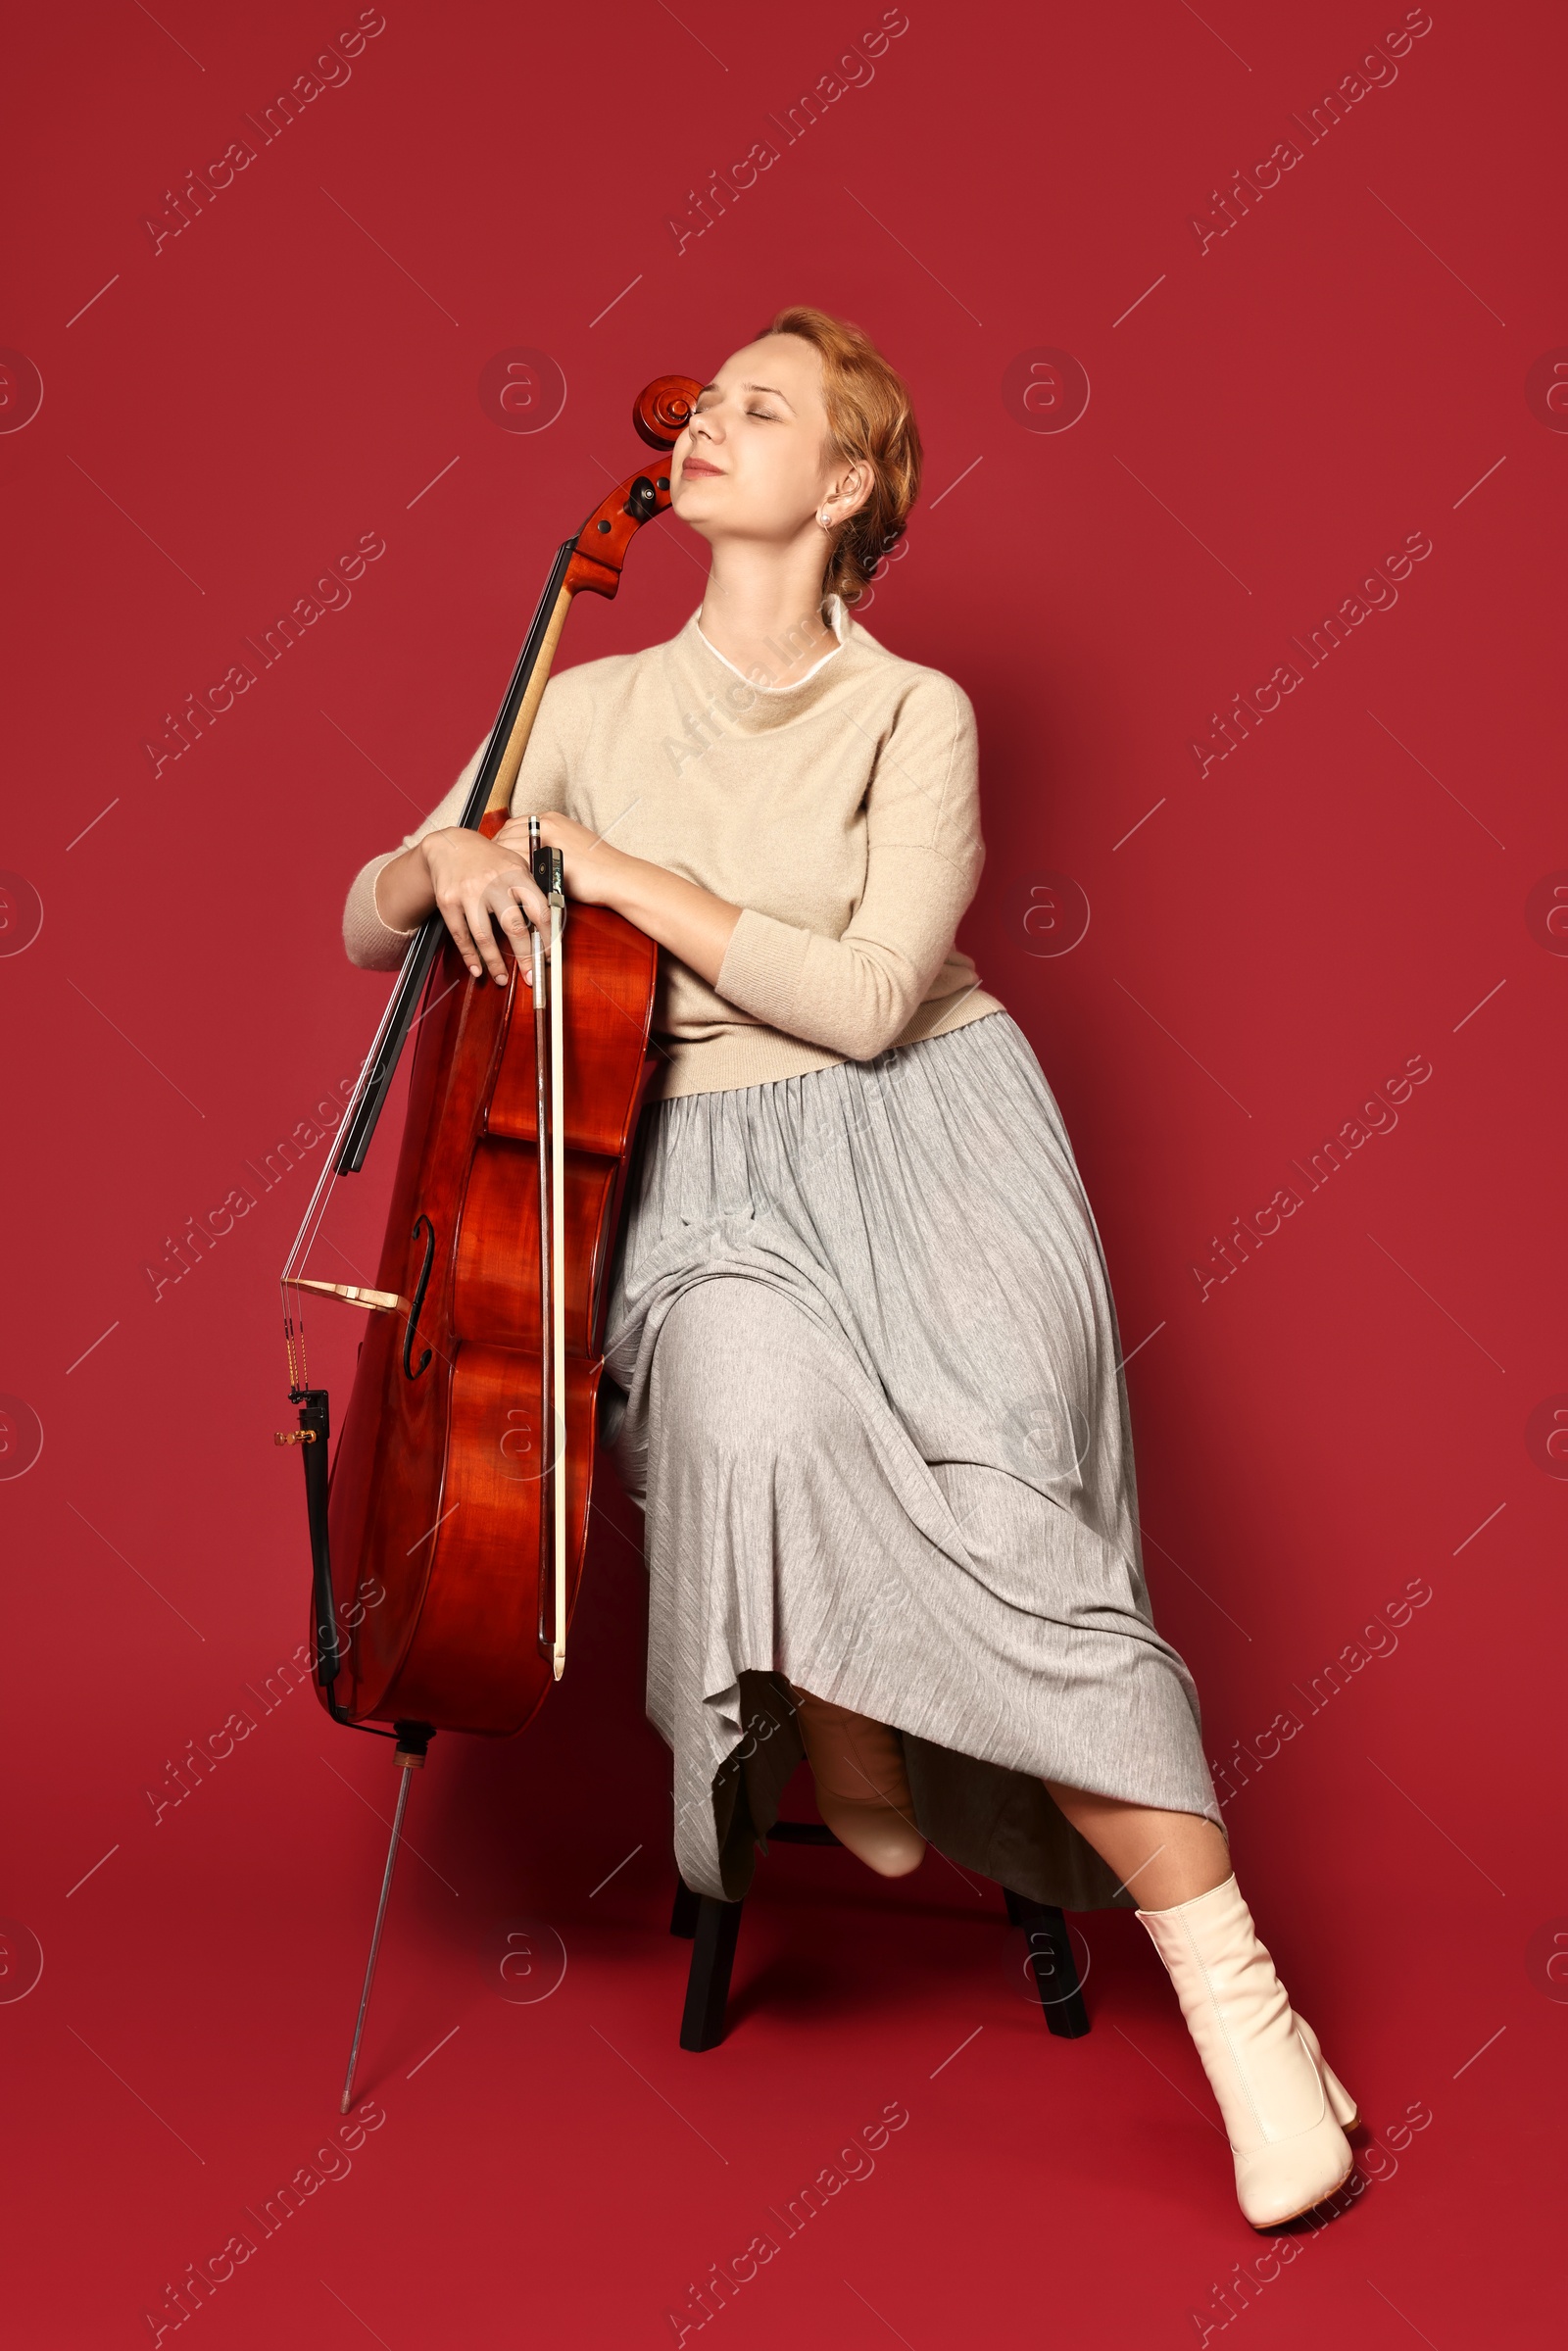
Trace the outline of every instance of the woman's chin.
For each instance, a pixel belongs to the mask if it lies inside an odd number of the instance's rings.
[[[719,531],[719,525],[700,511],[695,513],[676,508],[672,505],[670,511],[680,522],[706,541],[711,550]]]

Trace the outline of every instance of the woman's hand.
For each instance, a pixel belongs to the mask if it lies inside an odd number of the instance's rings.
[[[529,967],[528,921],[549,933],[549,904],[533,880],[526,856],[528,827],[512,822],[494,841],[462,827],[432,832],[419,844],[435,904],[472,977],[479,980],[487,970],[497,985],[506,985],[507,971],[497,933],[505,934],[526,974]],[[520,830],[522,855],[505,842],[508,833],[515,837]]]
[[[586,827],[559,811],[547,811],[538,818],[541,845],[563,851],[565,899],[588,905],[616,906],[618,889],[630,860]],[[529,820],[525,817],[511,818],[497,834],[497,844],[518,853],[526,860],[529,843]]]
[[[604,838],[559,811],[548,811],[538,817],[541,843],[563,852],[564,891],[568,901],[610,907],[713,986],[742,910],[672,871],[610,845]],[[527,852],[528,819],[514,818],[501,828],[495,845],[499,850]]]

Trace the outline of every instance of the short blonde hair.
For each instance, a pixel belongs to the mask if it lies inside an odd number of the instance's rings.
[[[919,494],[923,450],[906,382],[859,328],[811,306],[796,305],[779,311],[761,334],[796,334],[810,343],[820,355],[831,452],[840,461],[865,464],[871,472],[871,491],[864,505],[836,530],[824,571],[822,598],[837,593],[850,608],[860,598],[880,563],[904,533],[909,513]]]

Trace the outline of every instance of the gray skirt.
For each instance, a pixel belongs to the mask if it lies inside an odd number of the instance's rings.
[[[933,1039],[763,1085],[672,1098],[643,1113],[612,1275],[600,1430],[622,1486],[643,1508],[650,1589],[647,1712],[673,1751],[675,1858],[689,1886],[723,1899],[742,1896],[801,1748],[789,1682],[902,1732],[919,1827],[954,1861],[1040,1900],[1079,1909],[1136,1902],[1059,1812],[1044,1780],[1222,1821],[1201,1747],[1198,1697],[1184,1661],[1155,1630],[1144,1581],[1127,1395],[1104,1257],[1057,1104],[1023,1031],[1002,1010]]]

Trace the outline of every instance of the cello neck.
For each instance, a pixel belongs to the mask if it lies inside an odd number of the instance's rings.
[[[516,780],[552,666],[557,645],[571,606],[573,591],[570,584],[563,581],[548,612],[522,696],[517,706],[496,768],[482,815],[508,816]]]

